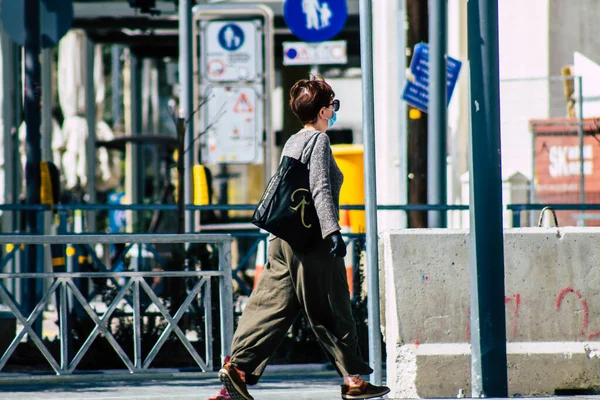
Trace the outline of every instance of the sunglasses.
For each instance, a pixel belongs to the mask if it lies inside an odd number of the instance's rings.
[[[337,112],[340,108],[340,101],[337,99],[336,98],[333,102],[328,105],[328,107],[332,106],[334,107],[334,111]]]

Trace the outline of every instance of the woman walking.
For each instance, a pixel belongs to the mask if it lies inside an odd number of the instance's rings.
[[[358,345],[355,323],[353,319],[344,262],[346,247],[340,232],[339,219],[339,196],[344,177],[333,157],[328,136],[324,132],[333,126],[340,103],[334,96],[332,88],[322,78],[297,81],[290,91],[290,108],[305,127],[290,138],[284,146],[283,155],[309,163],[309,185],[321,229],[322,239],[309,251],[299,251],[291,248],[288,243],[277,237],[270,237],[267,263],[256,288],[252,294],[239,322],[233,341],[231,362],[225,364],[219,372],[219,376],[233,400],[253,400],[247,389],[247,385],[253,385],[258,382],[270,358],[299,314],[303,313],[335,369],[344,380],[341,390],[342,399],[365,399],[383,396],[389,392],[389,387],[375,386],[361,379],[360,375],[369,375],[373,371],[362,359]]]

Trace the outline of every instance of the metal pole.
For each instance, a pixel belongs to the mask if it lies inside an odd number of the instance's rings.
[[[96,107],[94,77],[94,44],[90,39],[86,37],[85,52],[85,91],[86,119],[88,130],[88,135],[86,141],[86,149],[87,179],[86,190],[89,204],[97,204],[96,179]],[[96,212],[92,211],[88,211],[87,216],[87,232],[96,232]]]
[[[50,49],[44,49],[42,52],[41,79],[42,85],[42,124],[41,122],[42,134],[41,138],[42,146],[42,159],[45,161],[53,161],[52,152],[52,115],[51,111],[52,107],[52,63],[51,58],[52,54]]]
[[[152,115],[151,126],[155,135],[160,135],[160,116],[159,93],[159,75],[157,61],[153,59],[151,63],[151,81],[150,107]],[[161,151],[157,146],[153,147],[152,160],[153,182],[153,193],[155,201],[160,201],[163,184],[163,179],[161,178],[160,163],[160,159]]]
[[[17,137],[13,132],[16,122],[14,92],[21,92],[17,87],[16,79],[18,69],[15,69],[15,65],[14,58],[19,55],[13,42],[6,33],[2,32],[0,36],[2,43],[3,77],[3,101],[1,106],[3,115],[3,132],[0,133],[4,136],[2,151],[4,155],[4,187],[0,187],[4,192],[4,203],[9,204],[17,203],[18,197],[18,193],[16,190],[16,181],[20,175],[14,166],[17,164],[19,153],[14,151],[14,142]],[[4,211],[2,221],[2,232],[13,232],[16,226],[15,223],[17,212]],[[8,270],[11,271],[14,265],[14,261],[10,261]]]
[[[380,385],[382,381],[382,364],[380,322],[378,244],[376,181],[376,164],[374,126],[374,93],[373,70],[372,29],[372,0],[359,0],[360,30],[360,42],[362,81],[363,111],[363,130],[365,181],[366,238],[367,258],[368,320],[369,344],[369,363],[373,370],[371,379],[374,384]]]
[[[25,54],[25,108],[26,130],[26,163],[25,167],[26,185],[26,204],[40,204],[40,176],[39,172],[41,157],[41,106],[40,102],[41,98],[40,37],[40,5],[39,0],[27,0],[22,4],[25,9],[25,27],[26,31]],[[27,279],[24,285],[23,300],[23,309],[29,313],[37,302],[36,295],[36,284],[35,279]],[[37,250],[35,245],[28,245],[27,249],[25,267],[27,272],[36,272],[37,266]],[[32,234],[41,234],[38,225],[37,211],[28,211],[27,216],[27,231]]]
[[[447,175],[446,171],[447,147],[446,143],[447,133],[447,86],[446,73],[447,69],[445,56],[447,51],[447,0],[430,0],[429,13],[429,39],[430,43],[429,58],[429,93],[428,116],[428,137],[427,141],[428,151],[427,195],[429,204],[447,204]],[[433,228],[445,228],[447,224],[447,211],[428,211],[428,227]]]
[[[223,277],[219,277],[220,319],[221,345],[221,363],[225,363],[225,357],[231,355],[231,349],[234,329],[233,314],[232,312],[233,306],[232,302],[233,294],[231,274],[231,241],[224,241],[219,244],[219,251],[218,255],[219,259],[219,271],[223,273]]]
[[[400,174],[399,190],[400,192],[399,204],[404,204],[408,203],[408,164],[407,166],[408,157],[407,106],[405,101],[398,101],[398,110],[399,120],[397,137],[399,142],[398,151],[398,155]],[[398,51],[397,93],[402,93],[405,84],[406,76],[406,52],[405,52],[407,40],[406,36],[407,30],[407,25],[406,0],[398,0],[398,23],[397,28],[398,44],[400,51]],[[406,228],[408,225],[408,213],[403,212],[400,221],[400,226],[397,228]]]
[[[18,133],[18,129],[24,120],[24,106],[23,102],[24,78],[22,75],[24,61],[24,53],[21,47],[13,43],[14,54],[13,65],[15,88],[13,93],[14,115],[13,127],[11,131],[13,138],[13,146],[12,150],[14,155],[13,159],[14,187],[14,194],[15,204],[19,199],[20,195],[23,191],[24,177],[24,168],[19,157],[20,139]],[[20,219],[20,211],[13,214],[15,228],[22,229]]]
[[[508,397],[507,372],[504,273],[502,188],[501,171],[498,24],[498,0],[470,0],[468,4],[468,50],[470,65],[470,113],[471,125],[469,153],[470,161],[470,218],[471,314],[472,380],[472,397]]]
[[[131,136],[138,135],[141,133],[140,103],[141,105],[140,74],[140,61],[135,53],[130,52],[130,106]],[[134,204],[139,204],[143,202],[144,194],[144,167],[142,145],[130,144],[131,148],[130,152],[131,156],[130,165],[131,163],[131,202]],[[139,212],[132,212],[132,223],[134,231],[142,229],[139,223],[141,220]]]
[[[535,146],[536,136],[536,125],[532,123],[531,128],[531,132],[532,138],[531,142],[532,148],[532,159],[530,189],[529,200],[530,204],[536,203],[536,182],[535,178],[536,174],[536,167],[535,163],[536,159],[536,150]],[[528,211],[529,217],[529,226],[531,227],[535,226],[535,218],[533,210]]]
[[[183,180],[185,179],[185,164],[183,155],[185,147],[185,122],[184,118],[177,118],[177,137],[178,141],[177,152],[178,152],[177,165],[178,180],[177,187],[178,221],[178,233],[180,234],[185,233],[185,205]]]
[[[50,49],[42,49],[42,56],[41,72],[42,92],[41,110],[42,114],[41,133],[42,160],[48,162],[53,162],[59,166],[58,160],[53,160],[52,142],[53,134],[52,111],[52,54]],[[42,218],[44,229],[41,233],[50,235],[52,227],[52,213],[44,213]],[[43,249],[40,253],[43,261],[46,254],[49,256],[49,247],[45,252]]]
[[[185,154],[179,154],[179,157],[184,157],[184,179],[183,183],[185,204],[192,204],[192,183],[191,174],[194,161],[193,143],[194,127],[192,115],[193,115],[193,79],[192,56],[192,13],[190,0],[179,0],[179,66],[180,88],[180,117],[184,119],[186,123],[185,138],[185,148],[189,151]],[[186,211],[185,226],[185,232],[191,232],[193,228],[193,211]]]
[[[585,171],[584,164],[585,166],[584,147],[584,138],[583,115],[583,99],[582,76],[578,76],[578,108],[577,112],[578,116],[578,133],[579,143],[580,165],[580,204],[586,204],[585,187]],[[578,223],[579,226],[586,226],[586,221],[583,217]],[[582,210],[582,215],[586,212]]]
[[[113,45],[111,49],[111,63],[112,85],[112,101],[113,123],[113,128],[118,127],[121,123],[121,104],[121,66],[120,62],[121,50],[121,46],[117,45]]]

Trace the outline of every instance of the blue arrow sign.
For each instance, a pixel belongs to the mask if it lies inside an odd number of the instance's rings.
[[[410,65],[410,69],[415,81],[407,81],[402,97],[402,99],[412,106],[427,112],[428,108],[429,90],[428,92],[429,80],[429,46],[424,43],[420,43],[415,46],[412,60]],[[462,62],[446,55],[447,69],[447,104],[449,104],[462,66]]]
[[[306,42],[317,42],[329,40],[338,34],[343,28],[347,18],[348,12],[346,0],[286,0],[284,4],[284,18],[287,25],[294,35]]]

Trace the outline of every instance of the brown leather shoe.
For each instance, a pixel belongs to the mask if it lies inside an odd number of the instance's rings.
[[[390,392],[389,388],[385,386],[376,386],[369,383],[364,380],[360,387],[350,387],[346,385],[342,385],[341,388],[342,399],[368,399],[383,396]]]
[[[226,363],[220,370],[218,374],[220,380],[227,390],[232,400],[254,400],[252,396],[248,393],[246,385],[244,381],[243,381],[233,365],[230,363]]]

